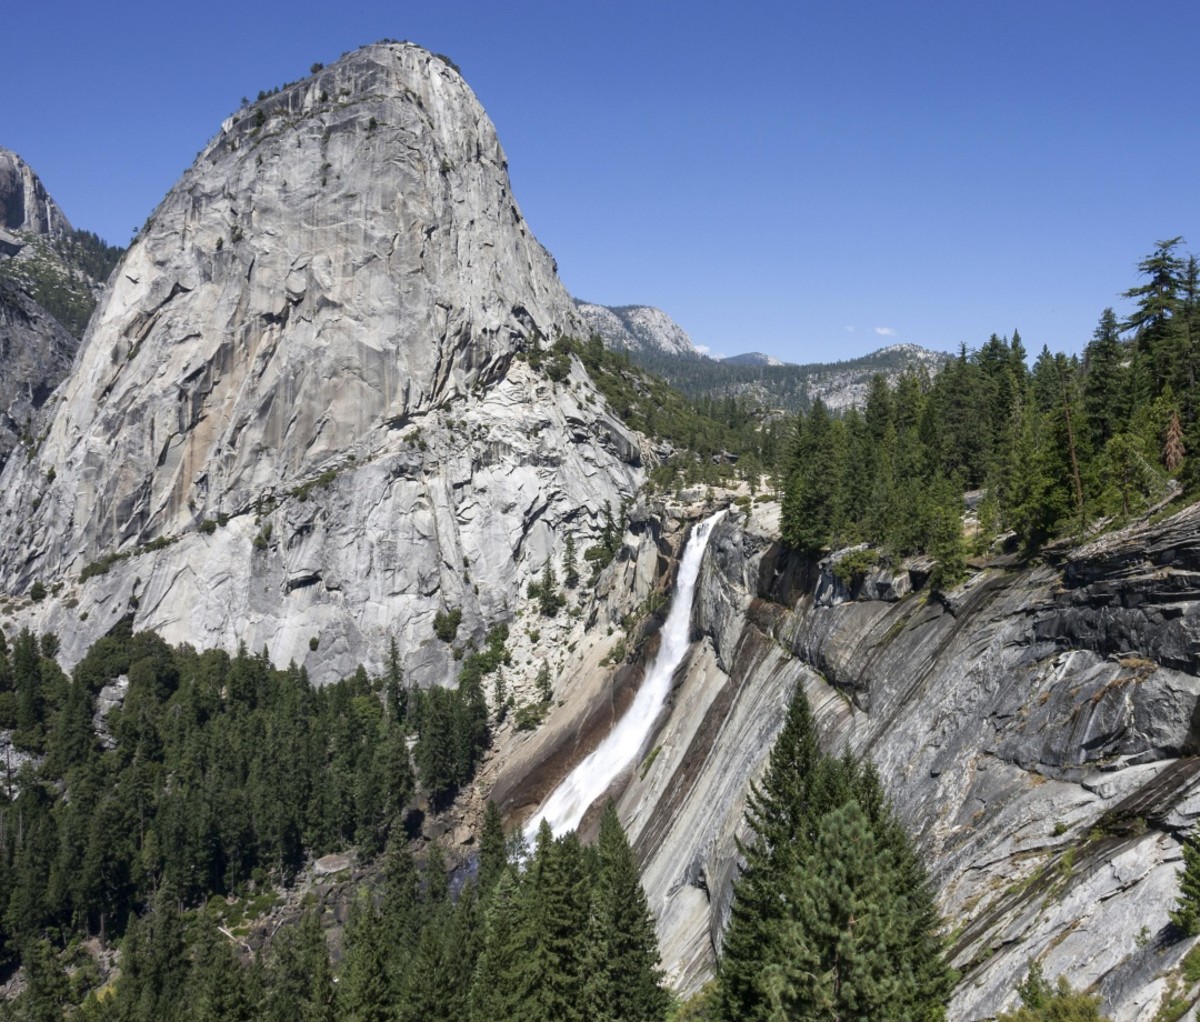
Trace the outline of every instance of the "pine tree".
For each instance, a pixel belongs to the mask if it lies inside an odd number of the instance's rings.
[[[30,943],[21,956],[25,969],[26,987],[19,1001],[19,1018],[31,1022],[62,1022],[64,1005],[68,998],[69,986],[55,949],[46,939],[40,939]]]
[[[587,951],[584,967],[585,978],[584,995],[589,1020],[621,1022],[657,1022],[665,1017],[670,998],[662,987],[654,925],[640,881],[638,865],[616,813],[615,805],[609,800],[602,817],[596,849],[598,866],[593,892]]]
[[[1156,242],[1155,251],[1138,264],[1139,271],[1150,280],[1123,293],[1123,297],[1136,299],[1137,307],[1125,325],[1126,329],[1134,330],[1137,361],[1141,368],[1141,379],[1150,389],[1139,396],[1143,401],[1158,396],[1166,386],[1183,383],[1180,371],[1188,367],[1186,318],[1180,315],[1186,262],[1175,252],[1184,239],[1176,237]]]
[[[788,910],[781,923],[778,953],[764,967],[764,982],[772,1015],[784,1018],[875,1019],[893,1016],[905,984],[903,901],[896,897],[897,870],[891,856],[878,847],[869,824],[858,802],[850,801],[821,818],[815,845],[789,877],[780,895]]]
[[[268,993],[263,1006],[263,1016],[266,1022],[333,1022],[333,986],[328,951],[317,912],[310,910],[304,914],[297,926],[283,929],[272,943],[268,980]]]
[[[816,554],[830,542],[837,520],[837,510],[840,500],[839,453],[836,432],[825,405],[818,399],[798,425],[791,470],[783,496],[781,529],[785,542],[796,550],[810,554]]]
[[[509,695],[505,676],[502,668],[497,668],[493,680],[493,692],[492,699],[497,727],[503,723],[507,716],[509,705]]]
[[[437,803],[444,801],[458,783],[458,761],[456,754],[455,702],[450,692],[438,685],[425,692],[421,701],[422,707],[419,737],[413,751],[420,783]]]
[[[589,908],[588,880],[578,839],[572,831],[558,840],[553,837],[547,822],[542,820],[534,850],[516,900],[513,924],[509,939],[517,950],[505,956],[513,963],[508,972],[512,1001],[522,1007],[518,1016],[524,1022],[582,1022],[586,1018],[582,1002],[584,957]]]
[[[406,843],[406,836],[401,827],[394,827],[390,833],[383,860],[383,878],[380,914],[386,943],[392,957],[407,957],[415,943],[420,929],[422,912],[419,895],[420,877],[415,863]]]
[[[746,821],[756,837],[750,844],[737,843],[744,865],[738,878],[730,923],[725,935],[720,970],[720,991],[723,1017],[730,1020],[766,1019],[767,1011],[761,986],[761,953],[771,944],[772,932],[783,912],[778,892],[793,866],[798,845],[805,837],[811,786],[822,756],[807,699],[798,688],[790,703],[784,725],[771,750],[768,767],[760,786],[752,783],[746,809]]]
[[[539,670],[535,680],[535,684],[540,700],[544,703],[548,703],[552,697],[552,682],[548,663],[543,662]]]
[[[537,589],[540,613],[545,616],[551,617],[555,616],[565,603],[565,598],[558,592],[556,575],[551,560],[547,558]]]
[[[1088,424],[1092,450],[1100,450],[1112,436],[1124,429],[1127,423],[1130,409],[1130,382],[1125,364],[1126,352],[1119,338],[1119,325],[1112,309],[1107,307],[1103,313],[1091,340],[1085,349],[1083,406]]]
[[[1181,842],[1184,864],[1183,868],[1179,874],[1179,896],[1175,908],[1170,914],[1171,921],[1185,936],[1194,936],[1200,933],[1200,835],[1194,832],[1185,836]]]
[[[405,983],[397,999],[396,1022],[460,1022],[469,1016],[468,1002],[472,978],[476,969],[481,940],[478,898],[473,885],[467,885],[455,903],[446,898],[432,904],[408,967]]]
[[[922,546],[937,562],[931,581],[932,585],[940,589],[948,589],[961,580],[966,570],[966,555],[962,527],[962,488],[952,480],[939,479],[927,488],[920,504],[919,516],[924,534]]]
[[[337,987],[337,1017],[347,1022],[390,1022],[390,1004],[385,936],[382,920],[371,902],[369,893],[364,887],[354,903],[346,931],[346,956],[343,963],[341,979]]]
[[[570,590],[578,586],[580,579],[578,568],[575,539],[573,533],[568,533],[566,538],[563,562],[563,571],[564,583]]]
[[[507,844],[500,811],[494,802],[489,799],[486,809],[480,839],[480,844],[478,877],[481,894],[486,898],[508,865]]]
[[[18,635],[13,645],[12,662],[13,685],[16,691],[16,732],[13,743],[19,748],[41,752],[44,736],[44,695],[42,689],[38,648],[35,635],[26,627]]]
[[[389,718],[397,724],[407,722],[409,710],[408,703],[408,692],[405,686],[396,639],[393,635],[389,641],[388,664],[385,680],[386,703]]]
[[[251,992],[251,967],[242,967],[230,943],[213,925],[202,925],[193,932],[188,944],[192,961],[184,1001],[189,1022],[249,1022],[260,1017]]]
[[[743,852],[746,864],[735,883],[733,908],[719,969],[720,1016],[730,1022],[791,1018],[941,1020],[951,988],[951,975],[941,956],[937,916],[924,872],[901,825],[894,818],[873,769],[846,757],[836,761],[820,753],[804,693],[798,688],[760,788],[754,788],[748,801],[747,818],[757,837]]]
[[[601,546],[610,556],[615,553],[620,538],[617,529],[611,502],[606,501],[602,511],[602,519],[600,541]]]
[[[518,879],[512,868],[505,868],[496,880],[493,893],[486,906],[483,945],[472,981],[469,998],[469,1017],[472,1022],[491,1022],[519,1018],[524,1001],[514,978],[521,971],[527,950],[520,941]]]
[[[1136,505],[1139,510],[1154,481],[1153,474],[1136,437],[1126,431],[1114,435],[1106,443],[1100,463],[1102,474],[1120,499],[1120,509],[1122,517],[1128,517]]]

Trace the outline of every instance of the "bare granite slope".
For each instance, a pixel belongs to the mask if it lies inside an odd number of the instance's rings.
[[[581,550],[598,527],[600,508],[633,492],[639,479],[639,446],[595,396],[581,370],[553,385],[518,360],[531,339],[579,331],[574,306],[512,198],[504,154],[491,123],[456,69],[412,44],[379,44],[365,48],[231,116],[158,208],[122,261],[95,315],[44,441],[30,461],[10,464],[0,482],[0,579],[9,593],[25,593],[36,580],[68,586],[34,615],[77,649],[128,611],[173,641],[270,649],[278,662],[305,661],[318,679],[379,661],[394,636],[409,667],[431,682],[452,673],[446,647],[432,642],[431,617],[441,607],[460,606],[470,635],[510,614],[521,585],[574,531]]]
[[[904,821],[919,840],[953,935],[953,964],[964,973],[951,1006],[950,1019],[985,1019],[1009,1004],[1030,958],[1040,958],[1049,976],[1065,973],[1077,987],[1095,986],[1117,1022],[1153,1017],[1191,942],[1177,940],[1166,920],[1175,898],[1180,834],[1200,816],[1198,737],[1200,589],[1195,586],[1200,506],[1192,506],[1158,526],[1142,526],[1074,551],[1061,565],[985,569],[952,593],[932,597],[924,590],[895,599],[866,599],[871,592],[904,593],[908,579],[865,579],[854,599],[825,563],[814,570],[781,556],[769,521],[741,528],[730,520],[714,539],[697,617],[709,639],[679,690],[678,706],[701,700],[728,704],[713,719],[714,734],[702,744],[687,737],[696,730],[694,711],[671,718],[660,741],[675,754],[654,760],[661,782],[632,785],[624,804],[672,798],[671,829],[656,837],[649,811],[638,834],[682,975],[696,975],[697,956],[710,955],[727,914],[735,857],[731,839],[747,781],[764,763],[745,750],[763,747],[777,728],[790,686],[803,684],[830,745],[872,755]]]
[[[643,865],[643,879],[658,925],[668,979],[676,989],[693,990],[711,974],[729,909],[747,786],[760,773],[794,687],[805,689],[829,749],[869,753],[930,868],[948,926],[953,964],[963,973],[948,1014],[954,1022],[988,1019],[1012,1004],[1030,958],[1104,997],[1104,1010],[1119,1022],[1153,1019],[1172,988],[1184,992],[1179,962],[1192,945],[1167,925],[1177,892],[1181,834],[1200,819],[1200,665],[1199,504],[1157,525],[1141,524],[1039,565],[982,569],[952,593],[932,594],[922,586],[929,566],[877,571],[848,591],[830,568],[796,559],[777,544],[777,504],[722,520],[709,546],[693,613],[699,640],[682,668],[662,724],[613,794]],[[567,700],[559,726],[543,735],[544,753],[526,747],[515,764],[552,764],[575,720],[588,718]],[[652,531],[628,537],[630,564],[655,550]],[[527,803],[510,775],[497,788],[515,812]]]
[[[606,347],[612,350],[652,354],[663,354],[695,358],[701,354],[695,347],[687,333],[663,310],[650,306],[637,305],[608,307],[577,300],[576,305],[584,321],[588,333],[600,336]]]

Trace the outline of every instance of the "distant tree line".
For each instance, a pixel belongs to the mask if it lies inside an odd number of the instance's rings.
[[[831,363],[787,364],[756,364],[653,351],[633,351],[629,356],[633,363],[665,381],[687,398],[699,404],[705,401],[721,401],[731,398],[748,407],[777,409],[791,413],[807,411],[813,402],[809,392],[825,378],[835,374],[852,374],[863,379],[872,372],[895,374],[911,362],[911,356],[901,349],[879,351],[862,358]]]

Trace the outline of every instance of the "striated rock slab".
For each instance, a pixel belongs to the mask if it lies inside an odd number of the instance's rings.
[[[1166,924],[1176,896],[1180,833],[1200,819],[1200,758],[1194,757],[1200,688],[1195,661],[1180,655],[1200,619],[1200,603],[1172,579],[1190,570],[1198,508],[1190,508],[1165,521],[1075,552],[1061,571],[1051,566],[986,570],[936,600],[923,590],[887,602],[868,592],[821,600],[822,571],[792,560],[761,522],[728,517],[713,536],[698,592],[696,619],[706,638],[679,682],[671,711],[654,741],[662,750],[644,776],[630,778],[618,803],[644,865],[648,895],[656,909],[666,968],[675,986],[690,991],[710,974],[730,903],[738,829],[748,783],[760,773],[794,686],[804,685],[828,748],[871,753],[900,814],[924,852],[952,937],[954,965],[963,973],[949,1012],[953,1020],[984,1020],[1015,1004],[1015,988],[1032,958],[1103,995],[1106,1012],[1121,1020],[1153,1018],[1191,942],[1177,940]]]

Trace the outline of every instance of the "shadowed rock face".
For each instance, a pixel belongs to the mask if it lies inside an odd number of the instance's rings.
[[[29,297],[0,278],[0,468],[7,461],[23,434],[36,435],[38,415],[54,388],[66,375],[77,347],[75,339],[48,313]]]
[[[464,609],[464,638],[511,614],[522,582],[574,531],[580,549],[590,542],[605,501],[617,507],[639,481],[639,444],[606,412],[577,365],[567,380],[552,385],[515,358],[532,340],[578,329],[574,307],[511,196],[504,155],[489,119],[456,71],[418,46],[383,44],[365,48],[231,117],[157,209],[111,279],[37,458],[27,467],[11,465],[0,483],[0,514],[21,524],[0,541],[0,577],[9,591],[24,592],[34,579],[75,581],[86,565],[114,554],[137,554],[70,595],[89,616],[86,629],[50,600],[41,617],[77,644],[95,636],[136,597],[138,624],[196,644],[268,646],[277,660],[306,662],[319,678],[380,661],[393,636],[408,667],[435,681],[452,674],[446,646],[431,642],[433,613],[451,604]]]
[[[1009,1004],[1031,957],[1042,957],[1048,976],[1066,973],[1077,987],[1095,984],[1114,1020],[1151,1017],[1190,942],[1174,940],[1166,922],[1176,897],[1180,834],[1200,816],[1200,760],[1196,752],[1200,602],[1191,582],[1200,508],[1193,506],[1158,526],[1129,530],[1076,550],[1059,566],[985,570],[949,595],[850,600],[825,566],[797,563],[774,543],[776,522],[756,509],[754,523],[723,522],[714,536],[698,592],[696,616],[704,635],[673,698],[673,710],[654,741],[661,750],[644,777],[631,776],[618,805],[644,863],[644,881],[659,918],[665,964],[676,986],[693,988],[709,973],[728,913],[747,783],[761,771],[794,685],[804,686],[829,747],[869,754],[929,865],[953,939],[953,963],[964,975],[950,1008],[952,1020],[987,1019]]]

